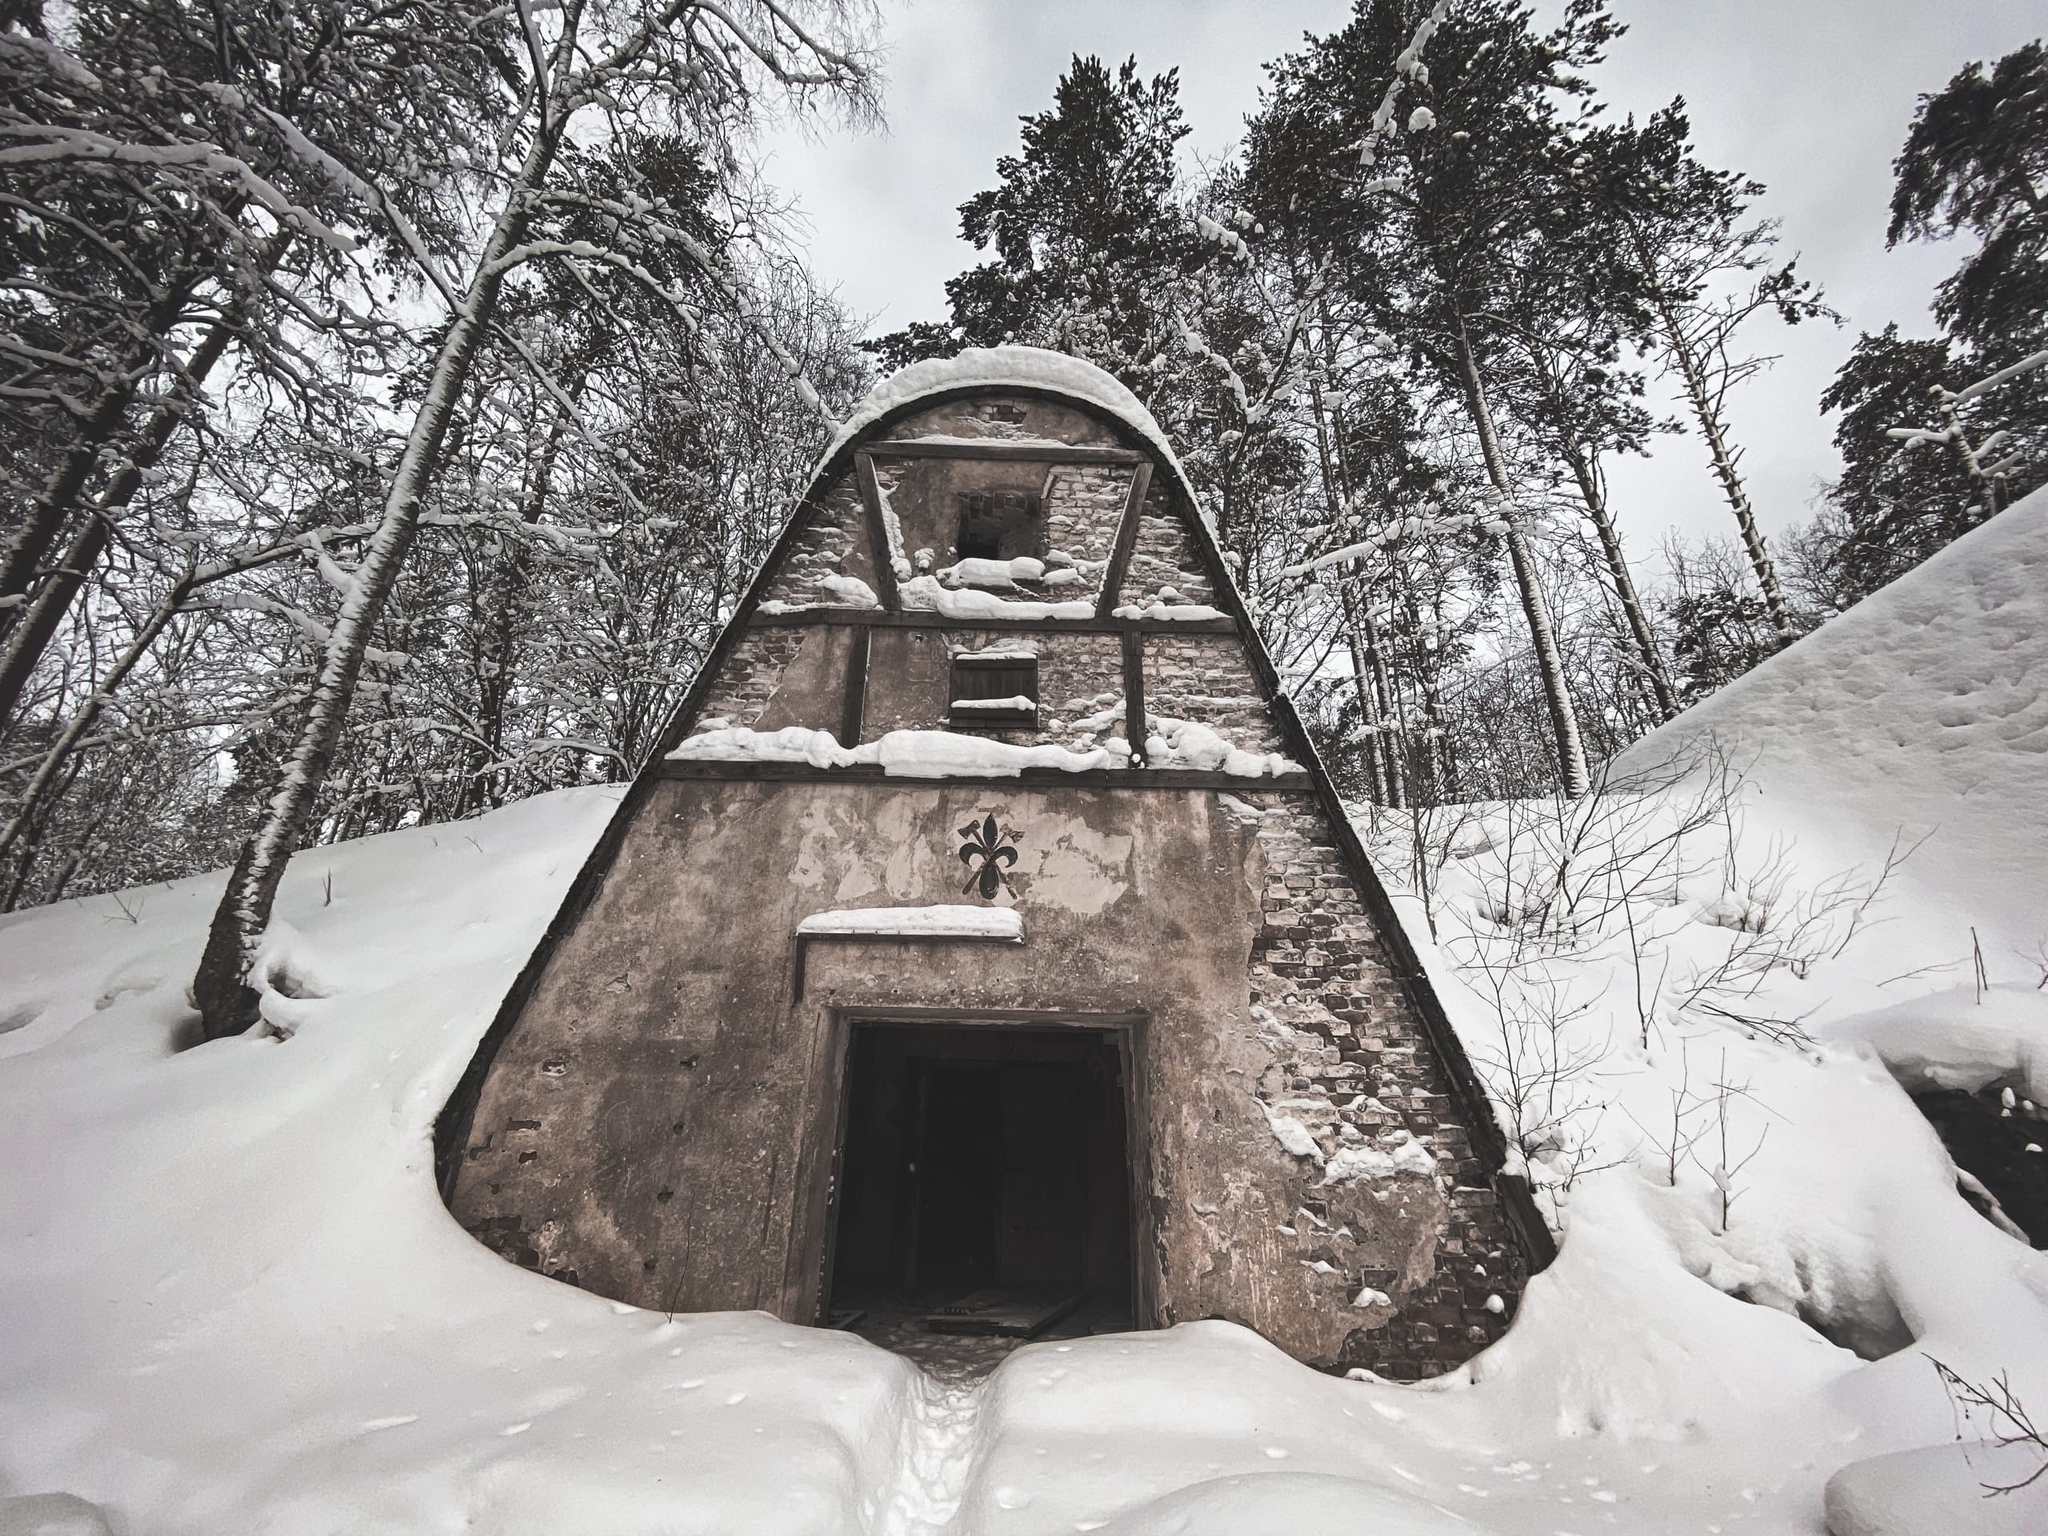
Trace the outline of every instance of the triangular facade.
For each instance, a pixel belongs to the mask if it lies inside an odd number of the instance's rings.
[[[773,553],[485,1039],[438,1128],[444,1195],[462,1223],[506,1257],[604,1295],[659,1310],[761,1308],[804,1324],[905,1312],[1027,1332],[1060,1313],[1109,1329],[1223,1317],[1251,1326],[1307,1362],[1411,1378],[1447,1370],[1499,1335],[1549,1241],[1503,1158],[1495,1121],[1277,680],[1168,446],[1135,400],[1101,371],[1053,354],[1002,348],[908,369],[879,388],[834,445]]]

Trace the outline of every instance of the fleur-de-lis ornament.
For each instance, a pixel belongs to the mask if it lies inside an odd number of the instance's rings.
[[[999,829],[993,814],[988,814],[979,825],[971,822],[957,830],[964,842],[958,851],[959,860],[970,869],[969,879],[962,888],[963,895],[979,883],[979,893],[983,900],[993,900],[1001,890],[1011,889],[1005,866],[1014,865],[1020,856],[1013,845],[1018,834],[1007,824]]]

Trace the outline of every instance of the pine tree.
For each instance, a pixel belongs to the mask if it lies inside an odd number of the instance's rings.
[[[885,367],[898,367],[921,356],[948,355],[966,346],[1033,345],[1069,353],[1103,366],[1145,398],[1152,394],[1152,359],[1170,344],[1170,307],[1159,296],[1202,256],[1188,221],[1175,205],[1177,145],[1188,131],[1179,102],[1176,71],[1145,79],[1131,57],[1113,71],[1100,58],[1076,56],[1055,86],[1053,107],[1022,119],[1021,152],[997,160],[998,184],[959,205],[961,236],[992,258],[948,281],[949,321],[914,325],[874,343]]]
[[[1756,317],[1773,313],[1786,325],[1832,316],[1814,285],[1797,274],[1796,261],[1777,263],[1775,222],[1750,220],[1749,209],[1764,190],[1761,183],[1701,164],[1693,151],[1683,99],[1652,115],[1646,124],[1603,128],[1588,136],[1577,178],[1602,218],[1610,222],[1639,282],[1655,346],[1674,371],[1743,544],[1757,588],[1780,644],[1796,639],[1799,627],[1773,563],[1745,481],[1729,417],[1730,393],[1775,359],[1742,351],[1738,339]]]
[[[1267,189],[1260,217],[1315,231],[1332,277],[1356,311],[1399,340],[1419,378],[1463,403],[1495,501],[1494,529],[1505,546],[1534,653],[1562,785],[1570,795],[1583,792],[1591,778],[1554,620],[1538,568],[1514,459],[1499,418],[1492,375],[1501,362],[1503,331],[1494,316],[1514,310],[1525,279],[1551,259],[1554,236],[1570,224],[1567,150],[1591,92],[1580,72],[1596,61],[1617,30],[1599,0],[1574,0],[1557,29],[1539,36],[1524,10],[1503,0],[1434,11],[1443,21],[1418,32],[1419,8],[1393,0],[1362,0],[1348,28],[1275,65],[1273,98],[1251,132],[1248,154],[1252,179]],[[1407,84],[1405,117],[1386,82]]]
[[[2038,39],[2002,58],[1987,72],[1982,62],[1968,65],[1937,94],[1922,97],[1903,148],[1894,163],[1895,187],[1886,242],[1946,238],[1967,231],[1980,241],[1936,291],[1935,313],[1946,331],[1995,367],[2038,349],[2048,334],[2048,48]]]
[[[2048,477],[2048,173],[2048,50],[2037,40],[1986,67],[1971,63],[1936,94],[1922,97],[1898,159],[1887,244],[1970,235],[1978,242],[1936,291],[1934,310],[1944,334],[1932,340],[1900,337],[1896,323],[1860,339],[1822,398],[1822,408],[1843,412],[1836,434],[1845,469],[1829,496],[1841,520],[1828,557],[1831,579],[1850,601],[1898,576]]]

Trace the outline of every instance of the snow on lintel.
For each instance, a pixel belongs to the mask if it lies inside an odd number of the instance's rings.
[[[815,913],[801,920],[796,930],[800,936],[966,939],[1023,942],[1022,916],[1014,909],[948,904],[926,906],[846,909]]]

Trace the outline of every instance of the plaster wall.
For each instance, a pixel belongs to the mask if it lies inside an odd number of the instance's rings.
[[[649,1308],[763,1308],[799,1322],[816,1317],[823,1279],[829,1162],[838,1122],[849,1016],[1130,1022],[1135,1063],[1137,1278],[1142,1317],[1156,1325],[1219,1315],[1249,1324],[1305,1360],[1332,1366],[1380,1360],[1387,1326],[1407,1304],[1434,1305],[1460,1147],[1439,1174],[1407,1171],[1326,1188],[1322,1163],[1283,1148],[1270,1119],[1298,1081],[1372,1087],[1365,1069],[1321,1056],[1333,1037],[1298,1025],[1325,997],[1284,1023],[1255,999],[1252,979],[1269,942],[1271,890],[1286,891],[1302,796],[1269,795],[1270,811],[1213,791],[665,781],[630,828],[605,886],[561,945],[496,1060],[465,1149],[452,1205],[460,1220],[510,1259]],[[1028,936],[1023,946],[879,941],[811,946],[802,999],[794,997],[794,934],[800,918],[823,909],[962,901],[958,828],[993,814],[1020,854],[1000,903],[1018,907]],[[1381,1046],[1404,1027],[1392,977],[1371,975],[1370,930],[1351,906],[1352,981],[1332,976],[1352,1020],[1380,1020]],[[1353,1304],[1368,1280],[1385,1301]],[[1382,1086],[1400,1088],[1398,1054]],[[1474,1346],[1454,1327],[1460,1357]]]

